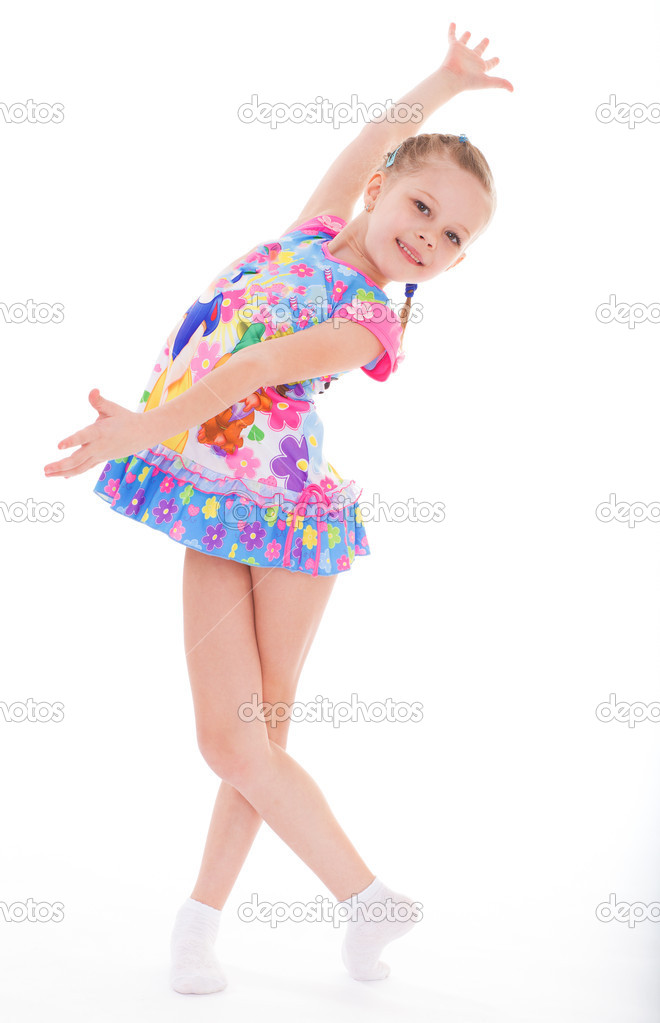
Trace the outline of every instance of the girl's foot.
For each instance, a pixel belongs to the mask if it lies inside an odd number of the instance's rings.
[[[343,961],[350,975],[357,980],[381,980],[389,975],[390,967],[378,958],[385,945],[408,932],[422,918],[417,904],[406,896],[388,889],[377,877],[368,887],[341,904],[351,906],[351,915],[346,924],[346,931],[341,951]]]
[[[223,990],[227,984],[227,979],[213,949],[217,934],[221,915],[221,911],[189,897],[178,911],[171,939],[171,953],[172,959],[170,973],[171,986],[179,993],[190,994],[207,994]]]

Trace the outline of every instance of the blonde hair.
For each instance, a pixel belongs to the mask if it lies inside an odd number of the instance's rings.
[[[434,133],[411,136],[404,140],[396,150],[393,163],[387,168],[386,163],[393,153],[387,153],[375,171],[383,173],[387,182],[419,171],[440,159],[452,160],[456,165],[474,175],[483,186],[492,200],[491,218],[495,211],[497,198],[491,170],[482,152],[468,140],[460,141],[459,136],[447,134]],[[407,295],[406,301],[399,314],[402,325],[402,342],[411,308],[412,295]]]
[[[385,165],[393,153],[387,152],[373,173],[380,172],[384,174],[386,182],[414,173],[442,159],[452,160],[456,165],[474,175],[483,186],[492,200],[491,218],[495,211],[497,198],[491,170],[482,152],[468,140],[460,141],[459,136],[449,134],[433,133],[407,137],[394,151],[396,155],[389,167]],[[411,309],[412,295],[407,295],[405,304],[399,313],[402,326],[401,345]],[[286,390],[294,385],[281,384],[274,388],[281,396],[286,397]]]

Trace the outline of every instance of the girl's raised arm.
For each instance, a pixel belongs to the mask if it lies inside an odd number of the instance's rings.
[[[287,234],[301,223],[327,211],[347,221],[352,219],[355,204],[362,194],[370,174],[386,152],[391,152],[406,138],[419,132],[422,125],[433,112],[461,91],[484,88],[506,88],[512,92],[514,88],[508,80],[488,77],[486,73],[500,61],[497,57],[484,60],[482,55],[489,42],[487,37],[472,49],[466,45],[471,33],[467,31],[457,41],[454,22],[449,24],[449,48],[441,66],[383,113],[380,118],[368,122],[353,141],[349,143],[333,162],[297,218],[282,234]]]

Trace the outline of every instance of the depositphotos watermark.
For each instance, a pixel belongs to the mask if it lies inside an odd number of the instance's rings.
[[[244,123],[256,123],[270,124],[271,129],[275,129],[279,124],[290,122],[294,124],[331,124],[335,128],[344,123],[354,123],[361,120],[367,123],[375,120],[393,123],[406,123],[418,124],[423,120],[423,104],[417,103],[410,105],[390,100],[383,103],[372,103],[367,105],[358,100],[357,94],[352,94],[349,101],[334,102],[319,95],[313,101],[289,103],[260,101],[257,94],[252,94],[249,101],[240,105],[237,110],[238,119]]]
[[[239,305],[241,318],[253,324],[263,324],[275,333],[263,339],[268,341],[274,336],[286,336],[294,331],[294,325],[301,329],[311,325],[330,325],[334,329],[340,329],[347,320],[365,324],[370,323],[399,324],[401,310],[408,304],[406,299],[389,299],[389,304],[369,298],[370,292],[362,290],[350,302],[339,306],[335,315],[328,318],[331,307],[326,294],[305,296],[304,304],[299,303],[294,294],[285,302],[260,302],[257,295],[254,305]],[[418,325],[423,319],[424,303],[411,300],[407,322]],[[307,268],[305,263],[292,264],[291,271],[304,280]],[[335,301],[340,301],[346,286],[343,281],[335,284],[333,293]],[[223,294],[231,300],[233,292],[226,290]]]
[[[15,302],[10,305],[4,302],[0,302],[0,314],[6,324],[13,324],[28,323],[33,324],[42,323],[61,323],[64,319],[63,311],[64,307],[62,303],[56,303],[36,302],[30,298],[23,302]]]
[[[36,722],[49,722],[58,723],[63,720],[64,716],[63,712],[64,704],[58,701],[51,704],[44,701],[36,702],[29,696],[26,701],[15,701],[9,705],[6,701],[0,701],[0,720],[9,723]]]
[[[617,701],[615,693],[610,693],[608,701],[601,702],[596,708],[595,712],[598,719],[603,722],[609,722],[614,720],[620,722],[627,721],[628,727],[633,728],[642,721],[660,722],[660,701],[655,701],[647,704],[637,701],[631,704],[624,701]]]
[[[608,501],[601,502],[596,508],[595,513],[597,518],[603,522],[615,521],[626,522],[631,529],[638,523],[646,519],[654,522],[660,521],[660,502],[651,502],[647,504],[640,502],[629,503],[616,500],[616,493],[610,493]]]
[[[655,923],[660,921],[660,902],[645,903],[641,902],[630,903],[622,901],[617,902],[615,893],[611,893],[608,900],[599,904],[595,912],[599,921],[606,922],[616,921],[627,923],[628,927],[633,928],[638,923],[648,920]]]
[[[250,901],[240,904],[237,909],[237,915],[241,921],[250,923],[256,921],[269,924],[273,929],[280,923],[286,920],[296,923],[331,923],[333,927],[339,927],[344,921],[371,921],[406,922],[410,920],[417,922],[423,918],[422,908],[423,904],[419,902],[396,902],[389,897],[383,902],[375,901],[366,905],[356,900],[353,907],[349,901],[334,903],[326,896],[320,895],[312,902],[259,901],[257,893],[252,893]]]
[[[629,103],[617,102],[615,94],[610,94],[608,101],[602,103],[595,109],[597,119],[603,123],[608,123],[615,121],[621,124],[627,124],[629,129],[633,129],[637,124],[648,121],[654,124],[660,123],[660,102],[655,101],[648,104],[640,102]]]
[[[29,123],[33,124],[60,123],[64,118],[64,104],[58,103],[35,102],[32,98],[22,102],[15,102],[11,104],[0,102],[0,114],[6,123]]]
[[[608,301],[600,304],[595,311],[596,318],[602,323],[614,322],[627,324],[629,329],[633,329],[639,324],[647,320],[654,325],[660,323],[660,302],[654,302],[647,304],[637,302],[630,304],[616,300],[616,294],[610,294]]]
[[[217,511],[218,522],[229,529],[247,530],[244,541],[250,550],[250,539],[253,532],[253,546],[261,539],[260,533],[265,534],[265,528],[258,523],[261,519],[269,528],[278,517],[292,523],[294,515],[298,529],[308,520],[303,533],[302,544],[310,547],[316,545],[316,531],[327,529],[330,534],[330,544],[337,542],[344,529],[344,503],[348,508],[356,502],[339,493],[332,496],[332,505],[314,499],[309,502],[294,501],[279,494],[273,495],[263,507],[241,497],[235,500],[227,500]],[[360,499],[358,503],[362,522],[378,522],[382,519],[388,523],[412,522],[423,523],[445,521],[445,506],[443,502],[431,502],[419,501],[414,498],[391,502],[381,500],[377,492],[372,501]],[[175,515],[174,506],[170,514]]]
[[[65,505],[61,502],[55,502],[41,501],[36,503],[29,497],[24,501],[15,501],[8,505],[5,501],[0,501],[0,513],[6,523],[40,522],[40,523],[53,521],[57,523],[62,521],[64,517],[63,509]]]
[[[294,722],[331,722],[335,728],[348,721],[353,722],[359,721],[373,723],[386,722],[418,722],[423,719],[422,703],[418,701],[411,703],[403,701],[394,701],[389,697],[384,701],[378,701],[368,704],[358,699],[357,693],[351,693],[351,702],[342,701],[335,703],[320,694],[311,702],[295,701],[289,704],[283,701],[272,703],[259,700],[258,693],[252,693],[250,700],[239,705],[238,715],[241,720],[247,722],[255,720],[262,722],[290,720]]]
[[[36,923],[59,923],[64,917],[64,904],[60,902],[35,902],[31,897],[24,902],[16,901],[10,904],[0,900],[0,919],[6,923],[21,923],[25,922]]]

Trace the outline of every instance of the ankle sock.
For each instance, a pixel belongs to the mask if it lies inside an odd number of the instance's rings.
[[[218,931],[222,911],[189,897],[178,910],[170,942],[171,956],[170,982],[175,991],[186,994],[205,994],[223,990],[227,983],[227,978],[213,950]]]
[[[342,959],[350,975],[357,980],[381,980],[389,975],[390,967],[379,959],[380,953],[389,942],[407,933],[421,918],[421,914],[409,897],[387,888],[377,876],[364,890],[341,903],[351,907],[351,918],[345,922],[346,930],[341,950]],[[366,910],[371,906],[373,919]]]

